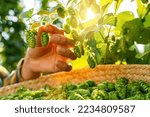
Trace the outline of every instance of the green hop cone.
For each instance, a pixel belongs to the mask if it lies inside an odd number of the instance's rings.
[[[85,82],[90,86],[88,87],[92,87],[96,86],[96,83],[94,81],[90,80]]]
[[[68,100],[85,100],[85,98],[79,94],[77,93],[72,93],[68,98]]]
[[[145,4],[149,1],[147,0],[141,0],[142,3]]]
[[[77,56],[75,57],[81,58],[81,54],[80,47],[79,46],[75,46],[74,49],[74,54]]]
[[[68,24],[64,24],[63,27],[64,30],[66,34],[69,34],[70,32],[70,26]]]
[[[78,24],[77,18],[74,16],[72,16],[70,20],[70,25],[74,28],[76,28]]]
[[[94,57],[88,56],[88,57],[87,61],[90,67],[90,68],[94,68],[96,65],[96,63]]]
[[[71,7],[69,7],[68,10],[69,15],[74,16],[75,14],[75,10]]]
[[[70,17],[67,17],[66,19],[66,23],[69,24],[70,24]]]
[[[141,92],[146,93],[148,93],[150,87],[149,84],[144,81],[139,81],[139,85]]]
[[[72,30],[71,33],[72,37],[74,40],[75,41],[79,40],[80,37],[79,36],[77,32],[78,31]]]
[[[84,49],[83,45],[80,45],[81,54],[84,55],[85,51],[84,53]]]
[[[49,41],[49,35],[45,32],[43,32],[41,38],[41,45],[45,47],[46,47]]]
[[[65,16],[65,10],[63,6],[61,6],[57,8],[57,12],[58,16],[60,16],[62,18],[66,17]]]
[[[66,90],[68,90],[66,91],[73,90],[77,89],[77,85],[69,84],[66,86]]]
[[[25,34],[27,45],[31,48],[35,48],[36,44],[36,42],[35,38],[36,32],[35,31],[27,30],[26,29]]]

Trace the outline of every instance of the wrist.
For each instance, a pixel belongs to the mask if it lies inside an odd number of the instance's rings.
[[[26,56],[24,60],[24,62],[22,66],[21,73],[23,80],[29,80],[37,78],[42,74],[40,72],[36,72],[34,65],[35,67],[34,63],[34,59],[33,61],[32,58]]]

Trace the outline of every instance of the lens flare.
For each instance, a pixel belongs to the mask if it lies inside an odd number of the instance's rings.
[[[87,18],[86,16],[86,21],[88,21],[94,18],[95,16],[96,18],[96,14],[94,13],[93,12],[90,8],[88,9],[87,10],[87,15],[86,13]]]

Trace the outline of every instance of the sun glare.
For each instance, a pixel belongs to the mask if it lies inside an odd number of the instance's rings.
[[[96,14],[94,13],[93,12],[90,8],[88,10],[87,8],[86,21],[88,21],[94,18],[95,16],[96,18]]]

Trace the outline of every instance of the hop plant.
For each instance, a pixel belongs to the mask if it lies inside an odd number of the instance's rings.
[[[72,84],[68,84],[66,87],[66,89],[67,91],[77,89],[77,86]]]
[[[90,81],[86,81],[86,83],[90,86],[88,87],[92,87],[96,86],[96,83],[94,81],[88,80]]]
[[[147,84],[147,83],[143,81],[139,81],[139,85],[140,89],[143,93],[147,93],[148,92],[150,88],[149,84]]]
[[[91,94],[91,98],[94,100],[107,100],[109,97],[107,92],[103,90],[100,90],[97,89],[93,90]]]
[[[57,13],[59,17],[64,18],[65,16],[65,8],[62,6],[61,6],[57,8]]]
[[[67,98],[70,100],[85,100],[85,98],[84,97],[77,93],[73,93]]]
[[[70,32],[70,26],[68,24],[65,24],[64,23],[63,28],[65,32],[65,33],[69,34]]]
[[[77,32],[78,31],[72,30],[71,32],[72,38],[75,40],[73,41],[78,41],[80,38]]]
[[[46,47],[49,41],[49,35],[45,32],[43,32],[41,38],[41,45],[45,47]]]
[[[96,65],[96,63],[94,57],[90,56],[89,55],[87,61],[90,67],[90,68],[94,68]]]
[[[74,16],[75,14],[75,10],[71,7],[69,7],[68,10],[69,15]]]
[[[30,30],[25,30],[25,34],[27,45],[31,48],[35,48],[36,44],[35,35],[36,35],[36,31]]]
[[[78,85],[78,88],[83,89],[87,89],[89,86],[89,84],[85,82],[86,83],[82,83]]]
[[[141,0],[143,4],[146,4],[148,1],[149,0]]]
[[[71,16],[70,23],[70,25],[74,28],[76,28],[78,24],[78,21],[76,17],[75,16]]]
[[[77,56],[75,57],[81,58],[81,51],[79,46],[75,46],[74,49],[74,54]]]
[[[118,93],[117,91],[112,91],[108,93],[109,97],[109,100],[119,100]]]

